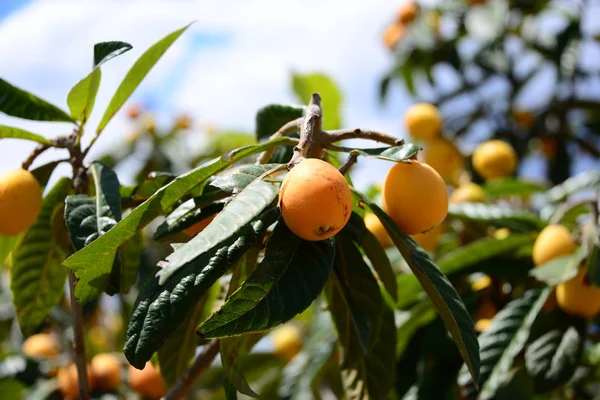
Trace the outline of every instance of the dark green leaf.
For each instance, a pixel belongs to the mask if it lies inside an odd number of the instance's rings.
[[[263,261],[237,291],[233,293],[220,310],[198,328],[198,333],[206,338],[225,337],[267,330],[287,321],[307,308],[320,292],[329,276],[335,251],[332,240],[310,242],[299,239],[280,221],[276,226],[268,242]]]
[[[119,188],[121,197],[134,199],[138,201],[142,201],[148,198],[161,188],[176,178],[176,175],[165,172],[151,172],[142,183],[136,186],[127,186]]]
[[[368,158],[380,159],[395,162],[404,161],[416,156],[421,147],[413,144],[402,144],[397,146],[377,148],[355,149],[352,152]]]
[[[323,129],[330,130],[340,129],[342,126],[341,109],[342,101],[342,95],[336,84],[327,75],[316,73],[304,75],[293,74],[292,79],[293,90],[298,98],[303,104],[307,104],[312,97],[312,93],[320,93],[323,100],[322,104],[323,116]]]
[[[11,138],[16,139],[21,139],[33,141],[42,144],[49,145],[52,143],[47,139],[40,135],[36,134],[23,130],[19,128],[0,125],[0,139],[7,139]]]
[[[37,97],[10,84],[4,80],[0,78],[0,111],[8,115],[25,119],[40,121],[73,122],[73,119],[66,113],[57,107]]]
[[[163,344],[172,333],[176,331],[193,307],[228,268],[238,261],[259,239],[278,216],[277,208],[273,208],[263,214],[260,218],[237,231],[228,242],[220,243],[211,250],[184,267],[179,269],[164,285],[159,285],[158,278],[152,277],[147,283],[136,300],[133,313],[127,331],[127,337],[124,349],[124,353],[131,364],[137,368],[141,368]]]
[[[179,247],[166,258],[167,265],[157,274],[159,284],[163,284],[179,269],[190,263],[220,243],[231,240],[239,229],[247,225],[272,204],[278,194],[278,187],[258,178],[244,189],[211,221],[209,225],[188,242]],[[276,167],[269,172],[275,171],[280,167]]]
[[[532,289],[526,292],[525,295],[510,302],[499,313],[495,315],[489,327],[479,337],[482,358],[481,363],[481,378],[479,383],[483,387],[478,398],[485,399],[491,399],[499,388],[508,381],[514,359],[523,349],[527,342],[532,325],[545,302],[551,290],[549,287],[544,289]],[[466,396],[472,394],[474,382],[464,367],[459,377],[459,384],[464,387]]]
[[[436,309],[452,335],[463,358],[476,382],[479,376],[479,348],[473,322],[460,297],[447,278],[432,261],[429,256],[411,237],[400,232],[396,225],[385,212],[368,198],[357,192],[361,199],[378,217],[386,229],[392,240],[432,301]]]
[[[413,70],[411,67],[411,64],[407,62],[407,63],[402,64],[404,65],[400,68],[400,71],[404,80],[405,86],[409,93],[413,95],[415,95],[416,94]]]
[[[230,381],[225,377],[223,381],[223,387],[225,392],[225,396],[226,400],[237,400],[237,391],[233,385],[229,382]]]
[[[276,104],[269,104],[258,111],[256,115],[256,126],[255,130],[256,134],[256,139],[259,141],[263,139],[268,138],[280,129],[284,125],[289,122],[299,118],[303,116],[304,107],[291,106]]]
[[[253,164],[249,165],[245,165],[233,170],[227,172],[216,177],[211,183],[207,185],[207,189],[216,188],[227,195],[234,195],[240,192],[257,178],[264,174],[281,166],[281,164],[268,164],[256,165]]]
[[[589,229],[587,233],[587,239],[585,244],[588,251],[588,259],[587,263],[589,280],[595,285],[600,286],[600,216],[597,221],[590,221],[589,225]]]
[[[121,248],[120,273],[121,273],[120,282],[120,291],[126,293],[127,293],[136,282],[138,271],[141,261],[144,243],[144,238],[142,232],[138,231],[135,235],[124,243]]]
[[[562,202],[568,198],[571,195],[582,190],[596,188],[600,186],[600,171],[594,170],[593,169],[577,175],[566,180],[561,184],[554,187],[545,193],[544,199],[551,202]]]
[[[206,163],[180,176],[157,191],[143,203],[135,209],[106,234],[73,255],[62,264],[74,270],[84,271],[92,265],[97,270],[106,272],[110,270],[118,248],[138,231],[148,224],[156,217],[169,211],[174,204],[195,188],[203,184],[211,176],[227,168],[241,159],[278,145],[291,143],[288,138],[279,138],[268,142],[235,150],[226,157],[220,157]]]
[[[115,173],[110,168],[95,160],[89,168],[94,179],[96,196],[92,198],[86,195],[72,195],[67,198],[65,212],[65,220],[70,233],[73,244],[76,250],[80,250],[91,243],[114,227],[121,218],[121,212],[119,190],[119,182]],[[104,270],[89,265],[82,269],[72,268],[78,280],[74,294],[83,305],[94,299],[108,287],[112,269]],[[115,266],[120,278],[120,259]],[[114,260],[110,260],[112,266]]]
[[[191,227],[197,223],[212,217],[223,210],[224,206],[232,200],[230,199],[217,200],[205,207],[198,208],[192,198],[179,206],[170,214],[166,218],[157,228],[153,236],[153,240],[161,240]]]
[[[494,180],[486,182],[483,186],[484,190],[489,197],[516,196],[528,196],[548,189],[543,185],[538,183],[511,178],[505,178],[507,179]]]
[[[59,162],[53,161],[36,168],[30,171],[35,177],[37,181],[38,181],[42,188],[45,188],[51,176]]]
[[[243,364],[247,355],[252,348],[262,337],[262,333],[256,334],[244,335],[228,338],[221,339],[220,344],[220,354],[223,367],[223,372],[227,381],[241,393],[251,397],[259,397],[251,388],[246,380],[243,371]],[[257,260],[261,247],[257,244],[250,248],[235,267],[230,283],[227,297],[234,293],[256,268]]]
[[[534,377],[537,390],[544,392],[560,387],[570,379],[579,363],[583,348],[583,342],[581,337],[577,330],[573,327],[569,327],[566,331],[558,330],[553,330],[543,335],[534,342],[529,345],[525,353],[525,364],[529,373]]]
[[[17,399],[21,399],[24,393],[23,393],[27,388],[24,383],[16,379],[10,378],[4,378],[0,380],[0,399],[4,400]]]
[[[67,102],[72,116],[75,120],[81,121],[82,125],[85,124],[92,112],[99,87],[101,79],[101,70],[98,67],[75,85],[70,91],[67,98]]]
[[[336,348],[336,339],[333,326],[331,320],[330,314],[323,311],[318,311],[311,325],[304,343],[302,352],[294,357],[286,366],[282,373],[282,381],[278,391],[279,398],[283,398],[292,400],[313,399],[313,387],[317,390],[320,386],[320,379],[328,365]]]
[[[460,204],[450,204],[448,214],[449,218],[454,218],[487,226],[506,227],[516,230],[523,231],[538,230],[544,227],[545,223],[536,215],[530,212],[494,205],[489,205],[478,203],[462,203]]]
[[[19,247],[14,250],[11,274],[11,289],[19,323],[21,330],[25,336],[31,335],[48,316],[53,307],[61,301],[64,295],[64,283],[68,272],[60,265],[65,257],[65,250],[59,246],[52,235],[51,224],[55,210],[62,208],[64,200],[70,190],[71,182],[68,178],[61,178],[45,197],[39,217],[26,233]]]
[[[167,384],[170,387],[185,373],[189,366],[190,361],[194,358],[199,343],[195,330],[196,326],[210,315],[213,311],[214,303],[220,292],[220,283],[216,282],[194,306],[177,330],[174,330],[172,335],[167,339],[158,352],[158,358],[161,368],[161,373]]]
[[[530,275],[550,286],[557,285],[570,279],[576,276],[580,263],[586,258],[587,254],[583,248],[579,248],[577,252],[569,255],[559,257],[551,260],[531,270]]]
[[[94,45],[94,62],[93,67],[96,68],[109,60],[126,52],[132,49],[131,45],[127,43],[119,41],[111,41],[107,42],[101,42]]]
[[[101,132],[112,118],[122,106],[157,62],[176,40],[189,26],[188,25],[168,35],[153,45],[139,58],[128,72],[113,96],[96,130],[97,134]]]
[[[428,324],[436,318],[436,313],[432,304],[428,299],[420,302],[407,311],[398,311],[396,314],[397,336],[396,347],[396,352],[397,356],[401,356],[404,352],[409,344],[411,339],[418,329]]]

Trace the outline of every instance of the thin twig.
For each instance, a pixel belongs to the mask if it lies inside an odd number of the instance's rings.
[[[192,365],[178,380],[168,393],[163,398],[163,400],[178,400],[184,397],[187,392],[188,392],[193,384],[210,365],[220,350],[219,340],[213,339],[205,345],[202,352],[197,356]]]
[[[339,171],[342,175],[345,175],[353,165],[357,163],[358,157],[358,153],[356,152],[351,152],[345,162],[340,166]]]
[[[322,127],[323,112],[321,106],[321,98],[318,93],[314,93],[306,109],[300,130],[300,141],[298,146],[294,147],[294,154],[291,160],[288,164],[288,169],[291,169],[303,159],[309,157],[320,157],[322,150],[322,143],[321,139],[323,134]]]
[[[87,372],[87,365],[85,353],[85,345],[83,327],[83,317],[81,305],[74,295],[76,279],[74,272],[69,269],[69,283],[71,303],[71,309],[73,321],[74,337],[74,344],[73,349],[75,362],[77,370],[78,380],[79,399],[87,400],[90,399]]]
[[[294,120],[290,121],[285,124],[276,132],[270,136],[269,141],[278,137],[287,136],[299,130],[303,120],[303,116]],[[261,153],[257,160],[257,164],[264,164],[268,162],[272,156],[275,149],[276,148],[272,148]]]
[[[33,151],[26,160],[22,163],[22,167],[23,169],[28,170],[37,157],[50,148],[50,145],[44,144],[39,144]]]
[[[357,138],[371,140],[383,143],[394,146],[395,145],[400,145],[404,143],[404,140],[380,132],[374,131],[366,131],[359,129],[355,129],[351,130],[344,130],[326,131],[322,133],[327,137],[326,142],[330,143],[348,139],[353,139]]]

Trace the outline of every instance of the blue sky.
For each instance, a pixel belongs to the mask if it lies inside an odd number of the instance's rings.
[[[255,110],[268,103],[298,103],[291,90],[291,73],[323,72],[329,74],[339,84],[344,96],[344,126],[370,128],[403,137],[402,113],[411,102],[400,87],[394,89],[389,103],[383,109],[377,103],[377,83],[392,61],[380,42],[381,32],[393,16],[399,3],[392,0],[373,0],[368,2],[326,1],[231,0],[226,2],[183,0],[178,1],[154,0],[38,0],[26,1],[2,0],[0,4],[0,59],[10,61],[0,63],[0,75],[11,83],[65,108],[68,90],[89,71],[94,43],[109,40],[124,40],[134,45],[133,50],[103,66],[102,83],[89,126],[93,127],[125,73],[139,55],[156,40],[191,21],[197,20],[161,60],[134,94],[130,102],[142,102],[151,106],[161,118],[171,117],[178,112],[186,112],[195,117],[201,125],[206,124],[225,129],[253,131]],[[0,172],[18,167],[33,146],[11,139],[0,144]],[[96,155],[109,150],[132,128],[122,115],[113,120],[98,143]],[[0,115],[0,124],[15,125],[50,137],[65,132],[69,125],[40,123],[13,119]],[[385,162],[363,161],[354,174],[361,181],[383,178],[388,166]],[[54,158],[56,154],[48,152],[38,163]]]

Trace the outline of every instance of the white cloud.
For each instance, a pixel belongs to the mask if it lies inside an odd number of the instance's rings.
[[[307,72],[321,71],[329,74],[340,84],[345,96],[344,120],[346,126],[377,129],[401,135],[400,117],[408,102],[399,91],[392,91],[390,106],[379,110],[377,103],[377,82],[391,61],[379,41],[381,30],[393,15],[398,3],[390,0],[356,1],[279,1],[275,0],[214,2],[210,1],[109,0],[81,1],[39,0],[31,3],[0,22],[0,76],[12,83],[66,108],[65,99],[69,88],[86,74],[91,66],[93,44],[100,41],[123,40],[131,43],[135,49],[103,66],[103,81],[89,126],[93,129],[121,79],[137,57],[150,45],[165,34],[195,19],[196,23],[180,39],[152,71],[133,98],[148,96],[155,99],[164,92],[169,96],[160,99],[160,107],[168,111],[186,110],[202,121],[226,128],[253,129],[255,110],[269,102],[296,103],[290,84],[290,71]],[[3,141],[0,147],[0,172],[17,167],[32,147],[17,141]],[[38,132],[51,134],[66,133],[68,125],[27,122],[0,116],[0,124],[13,124]],[[124,118],[117,116],[99,142],[99,150],[105,150],[129,129]],[[222,42],[205,46],[197,44],[206,35],[225,38]],[[174,77],[176,86],[165,91],[165,83]],[[361,181],[374,174],[357,171]],[[378,167],[380,173],[386,168]]]

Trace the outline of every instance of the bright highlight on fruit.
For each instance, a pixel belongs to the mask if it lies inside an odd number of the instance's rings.
[[[559,307],[564,311],[570,314],[588,318],[595,316],[600,312],[600,287],[596,287],[587,281],[587,268],[581,268],[575,277],[563,283],[559,284],[556,288],[556,296]]]
[[[375,214],[371,213],[366,213],[364,218],[364,222],[367,229],[376,237],[379,242],[384,248],[389,247],[393,244],[391,239],[385,228],[379,219]]]
[[[414,140],[421,141],[429,141],[440,136],[443,122],[442,117],[436,107],[431,104],[425,103],[417,103],[408,108],[405,114],[405,124],[409,133]]]
[[[463,157],[458,148],[450,141],[444,138],[436,138],[427,143],[422,153],[423,161],[437,171],[444,180],[451,183],[457,181],[463,169],[464,161]]]
[[[147,362],[143,370],[139,370],[129,365],[129,386],[139,395],[153,399],[158,399],[167,393],[167,388],[159,369],[153,366],[151,362]]]
[[[60,347],[58,341],[53,335],[45,333],[39,333],[31,336],[25,340],[22,346],[22,349],[25,355],[32,358],[43,359],[51,359],[58,355],[60,351]]]
[[[444,181],[436,171],[428,165],[417,161],[398,163],[391,168],[386,177],[382,193],[382,200],[384,209],[402,232],[411,235],[426,232],[442,222],[448,213],[448,193]]]
[[[473,154],[472,161],[474,169],[482,178],[487,179],[500,178],[507,177],[513,174],[517,166],[517,155],[513,148],[508,143],[498,140],[492,140],[482,144],[477,148]]]
[[[282,184],[279,195],[279,204],[284,221],[290,230],[296,235],[305,240],[314,241],[324,240],[334,235],[342,229],[349,220],[352,210],[352,199],[350,189],[342,174],[330,164],[322,160],[310,158],[302,161],[289,171]]]
[[[8,236],[13,236],[25,231],[35,222],[40,212],[42,204],[42,193],[40,185],[34,176],[30,172],[23,169],[19,169],[0,174],[0,234]]]
[[[300,352],[302,345],[302,339],[299,330],[295,325],[284,325],[274,331],[272,335],[272,339],[274,348],[274,353],[289,361]]]
[[[568,229],[562,225],[549,225],[542,230],[536,239],[533,250],[533,260],[535,265],[539,266],[553,259],[574,253],[577,249],[577,246]]]
[[[484,191],[480,186],[474,183],[470,182],[465,184],[461,185],[452,192],[449,199],[450,203],[457,204],[468,202],[473,202],[486,203],[486,195]]]
[[[92,372],[97,388],[106,391],[112,391],[117,390],[121,382],[122,370],[121,363],[119,359],[116,355],[104,353],[105,354],[98,354],[92,358],[91,365]]]

